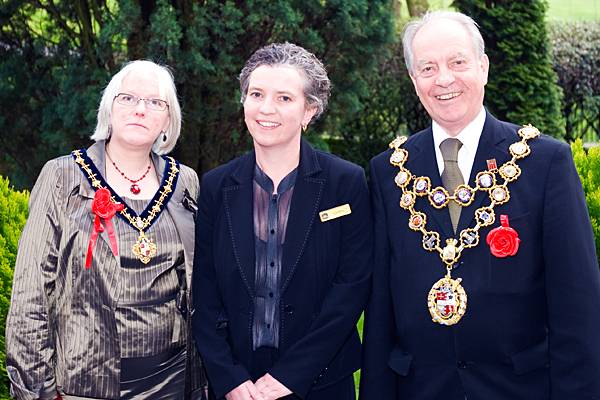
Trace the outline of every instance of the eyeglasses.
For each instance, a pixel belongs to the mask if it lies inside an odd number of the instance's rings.
[[[146,98],[141,98],[137,96],[131,94],[125,93],[119,93],[113,98],[120,104],[129,107],[133,107],[137,105],[140,101],[144,101],[145,107],[151,110],[158,111],[162,111],[166,110],[169,106],[166,101],[160,99]]]

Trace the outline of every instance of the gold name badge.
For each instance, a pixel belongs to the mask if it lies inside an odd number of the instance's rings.
[[[346,204],[339,206],[326,210],[320,212],[319,215],[321,222],[325,222],[331,220],[347,215],[351,214],[351,209],[349,204]]]

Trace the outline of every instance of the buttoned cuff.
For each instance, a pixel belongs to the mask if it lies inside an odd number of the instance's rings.
[[[42,387],[30,389],[26,387],[21,376],[18,371],[18,369],[13,366],[7,366],[7,372],[11,385],[10,392],[12,397],[21,400],[54,400],[57,394],[56,387],[55,378],[53,377],[45,381]]]

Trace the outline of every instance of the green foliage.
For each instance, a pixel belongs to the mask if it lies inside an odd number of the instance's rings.
[[[69,2],[42,2],[40,8],[35,1],[12,1],[0,3],[1,26],[0,38],[0,109],[5,110],[0,117],[0,141],[3,151],[0,157],[0,173],[10,176],[12,183],[19,187],[30,187],[45,161],[56,155],[65,153],[88,142],[87,138],[93,129],[100,91],[109,75],[107,69],[116,64],[115,59],[105,57],[112,52],[112,39],[117,40],[118,36],[106,37],[95,33],[96,19],[103,21],[111,17],[108,8],[91,10],[83,1],[76,4]]]
[[[600,69],[600,22],[591,22],[554,22],[549,25],[553,56],[554,69],[558,76],[558,81],[563,90],[564,97],[562,107],[566,122],[566,138],[569,142],[580,137],[587,141],[600,140],[600,77],[598,73]]]
[[[474,19],[480,26],[490,61],[489,83],[486,87],[486,105],[496,117],[519,124],[532,123],[545,133],[558,137],[565,136],[565,123],[560,109],[561,93],[550,57],[548,37],[544,21],[546,8],[546,2],[542,0],[525,0],[521,1],[503,0],[498,1],[480,0],[454,0],[453,5]]]
[[[5,327],[7,313],[9,308],[12,283],[12,279],[20,234],[26,220],[28,212],[28,203],[29,193],[24,191],[15,191],[9,184],[9,180],[0,176],[0,327],[3,327],[0,331],[0,398],[9,398],[9,383],[6,371],[4,326]]]
[[[95,114],[102,89],[125,60],[144,58],[168,64],[173,69],[183,109],[184,122],[181,138],[174,155],[201,173],[235,156],[249,147],[250,141],[243,123],[237,77],[246,59],[258,48],[271,42],[292,41],[309,49],[325,62],[334,87],[330,110],[311,129],[313,138],[325,131],[335,133],[338,126],[352,120],[363,108],[363,100],[370,95],[369,76],[376,71],[376,63],[384,45],[393,39],[393,0],[309,0],[251,0],[243,2],[229,0],[137,1],[102,2],[94,0],[67,2],[23,0],[1,3],[0,56],[0,108],[11,111],[0,116],[0,144],[4,151],[0,158],[0,172],[8,175],[17,187],[31,186],[44,161],[87,143],[95,121]]]
[[[360,378],[361,371],[360,369],[356,371],[355,371],[353,375],[354,379],[356,393],[356,397],[357,399],[359,394],[359,390]],[[359,321],[357,323],[357,327],[360,337],[362,343],[363,340],[363,336],[364,316],[364,312],[363,312],[360,317]]]
[[[596,249],[598,253],[598,258],[600,261],[600,147],[596,146],[591,148],[586,152],[583,147],[581,139],[577,139],[571,146],[577,171],[581,179],[589,212],[596,243]]]
[[[430,125],[431,120],[419,101],[405,66],[399,34],[397,40],[387,46],[387,52],[380,57],[378,61],[379,66],[375,73],[367,76],[367,94],[361,98],[361,110],[351,119],[338,122],[337,129],[328,140],[332,152],[361,165],[366,166],[370,158],[386,149],[388,144],[395,136],[412,134]]]

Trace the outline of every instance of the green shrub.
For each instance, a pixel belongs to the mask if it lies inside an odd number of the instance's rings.
[[[360,102],[360,110],[354,114],[353,118],[336,120],[335,130],[327,140],[331,151],[335,154],[365,167],[373,156],[385,150],[389,142],[396,136],[413,134],[431,125],[431,120],[421,104],[417,96],[405,66],[399,33],[395,42],[386,45],[384,54],[377,58],[377,69],[364,77],[367,83],[365,94],[359,98]]]
[[[6,372],[5,347],[5,339],[4,330],[10,299],[13,273],[16,257],[19,237],[25,223],[28,213],[28,203],[29,193],[25,191],[16,191],[10,187],[8,180],[0,176],[0,327],[3,327],[0,331],[0,398],[9,398],[9,383]]]
[[[583,147],[581,139],[577,139],[571,146],[577,170],[582,182],[593,230],[595,237],[596,249],[598,253],[598,258],[600,261],[600,147],[596,146],[591,148],[586,152]]]
[[[581,137],[586,141],[592,141],[600,139],[600,76],[598,72],[600,68],[600,22],[596,21],[576,22],[557,22],[549,23],[549,33],[552,46],[553,62],[553,68],[558,76],[558,81],[563,91],[562,111],[566,121],[566,140],[571,141]]]
[[[565,133],[565,125],[561,110],[561,91],[557,83],[557,74],[553,71],[550,55],[550,46],[545,21],[546,2],[542,0],[500,1],[474,0],[454,0],[453,5],[474,19],[480,26],[490,61],[489,83],[486,87],[485,104],[496,117],[518,124],[533,123],[544,133],[557,137],[563,137]]]

